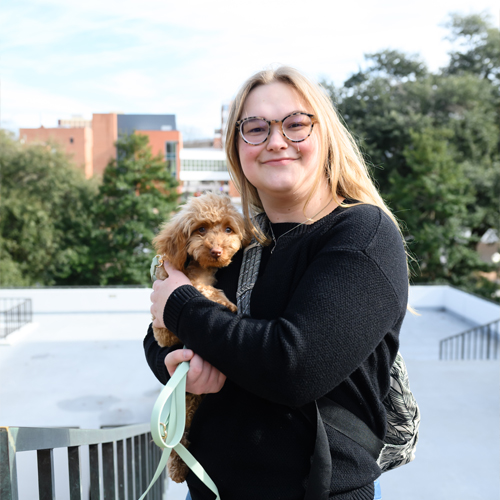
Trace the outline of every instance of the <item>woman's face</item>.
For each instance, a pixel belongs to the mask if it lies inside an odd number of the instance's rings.
[[[307,198],[314,184],[320,163],[318,124],[316,123],[310,136],[302,142],[294,143],[286,139],[282,134],[281,123],[272,123],[269,138],[263,144],[255,145],[248,144],[238,135],[238,151],[243,172],[248,181],[258,190],[261,200],[265,203],[266,199],[273,198],[284,200],[288,198],[295,201]],[[265,118],[269,120],[280,120],[294,112],[300,111],[313,114],[311,107],[306,104],[292,86],[279,82],[273,83],[256,87],[249,94],[244,105],[240,119],[256,116]]]

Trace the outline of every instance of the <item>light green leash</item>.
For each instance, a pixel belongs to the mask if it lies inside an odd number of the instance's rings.
[[[202,482],[216,495],[216,500],[221,500],[217,487],[198,461],[192,455],[180,442],[184,433],[186,417],[186,405],[185,401],[186,389],[186,378],[190,364],[186,361],[178,365],[173,375],[162,390],[155,403],[151,417],[151,433],[155,444],[163,450],[159,464],[150,484],[139,500],[143,500],[151,488],[161,475],[167,464],[168,458],[174,449],[185,463]],[[155,268],[164,264],[160,256],[155,256],[151,268],[151,276],[154,282]]]

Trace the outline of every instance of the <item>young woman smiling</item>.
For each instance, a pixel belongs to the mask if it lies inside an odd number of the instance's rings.
[[[236,315],[200,295],[183,273],[165,264],[169,279],[154,282],[151,298],[155,326],[168,326],[189,348],[160,349],[155,342],[150,328],[144,342],[147,361],[158,379],[164,384],[180,362],[191,360],[186,389],[190,392],[207,394],[194,417],[189,436],[191,451],[214,481],[223,500],[297,500],[307,498],[311,487],[309,476],[316,435],[316,401],[323,396],[343,406],[367,424],[381,440],[387,431],[383,401],[390,388],[390,369],[398,351],[399,330],[407,308],[408,279],[405,250],[397,223],[377,192],[355,144],[322,89],[292,68],[283,67],[258,73],[245,82],[231,106],[226,138],[226,151],[231,175],[241,194],[244,214],[253,224],[255,237],[263,246],[258,276],[250,300],[250,313]],[[370,500],[380,497],[376,490],[380,470],[375,460],[363,447],[326,425],[333,471],[322,497],[340,500]],[[242,257],[241,251],[229,266],[217,272],[218,285],[234,303]],[[212,495],[192,473],[186,478],[193,500],[212,499]],[[253,217],[264,212],[266,224],[261,228]]]

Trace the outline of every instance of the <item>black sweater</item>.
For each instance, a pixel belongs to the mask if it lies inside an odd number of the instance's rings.
[[[258,278],[252,293],[250,307],[251,317],[232,314],[227,309],[204,298],[193,286],[181,286],[170,297],[164,311],[165,324],[189,347],[228,377],[220,393],[206,396],[196,414],[190,432],[190,449],[217,485],[223,500],[298,500],[303,498],[315,440],[314,401],[325,394],[358,416],[382,439],[386,433],[385,411],[381,401],[389,393],[390,369],[398,350],[400,327],[406,312],[408,285],[405,251],[397,227],[379,208],[369,205],[359,205],[347,208],[340,207],[314,224],[301,226],[285,235],[296,223],[273,224],[273,230],[279,242],[271,255],[269,246],[264,249]],[[381,474],[377,464],[364,449],[344,436],[327,428],[332,456],[331,498],[346,500],[373,500],[373,481]],[[160,349],[154,340],[150,327],[144,343],[147,360],[156,377],[164,384],[169,379],[163,360],[169,349]],[[218,272],[218,285],[234,303],[241,256],[240,252],[229,266]],[[194,500],[214,498],[191,472],[187,481]]]

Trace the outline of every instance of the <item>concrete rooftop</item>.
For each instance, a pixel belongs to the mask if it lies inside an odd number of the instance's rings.
[[[11,335],[0,344],[0,425],[8,426],[97,428],[101,426],[149,422],[151,409],[161,388],[146,364],[141,346],[149,320],[149,289],[0,289],[0,297],[26,296],[33,299],[34,323]],[[401,334],[401,349],[409,371],[411,384],[422,414],[420,437],[415,462],[381,476],[383,500],[498,500],[500,493],[500,363],[493,361],[470,361],[454,362],[437,360],[439,340],[499,317],[500,308],[470,296],[470,300],[454,291],[442,291],[443,287],[413,287],[410,300],[421,316],[407,314]],[[17,470],[20,476],[34,466],[33,453],[19,453]],[[168,500],[185,500],[186,486],[170,483],[167,492]],[[33,499],[29,485],[20,484],[20,498]],[[67,492],[59,486],[58,499],[68,498]]]

